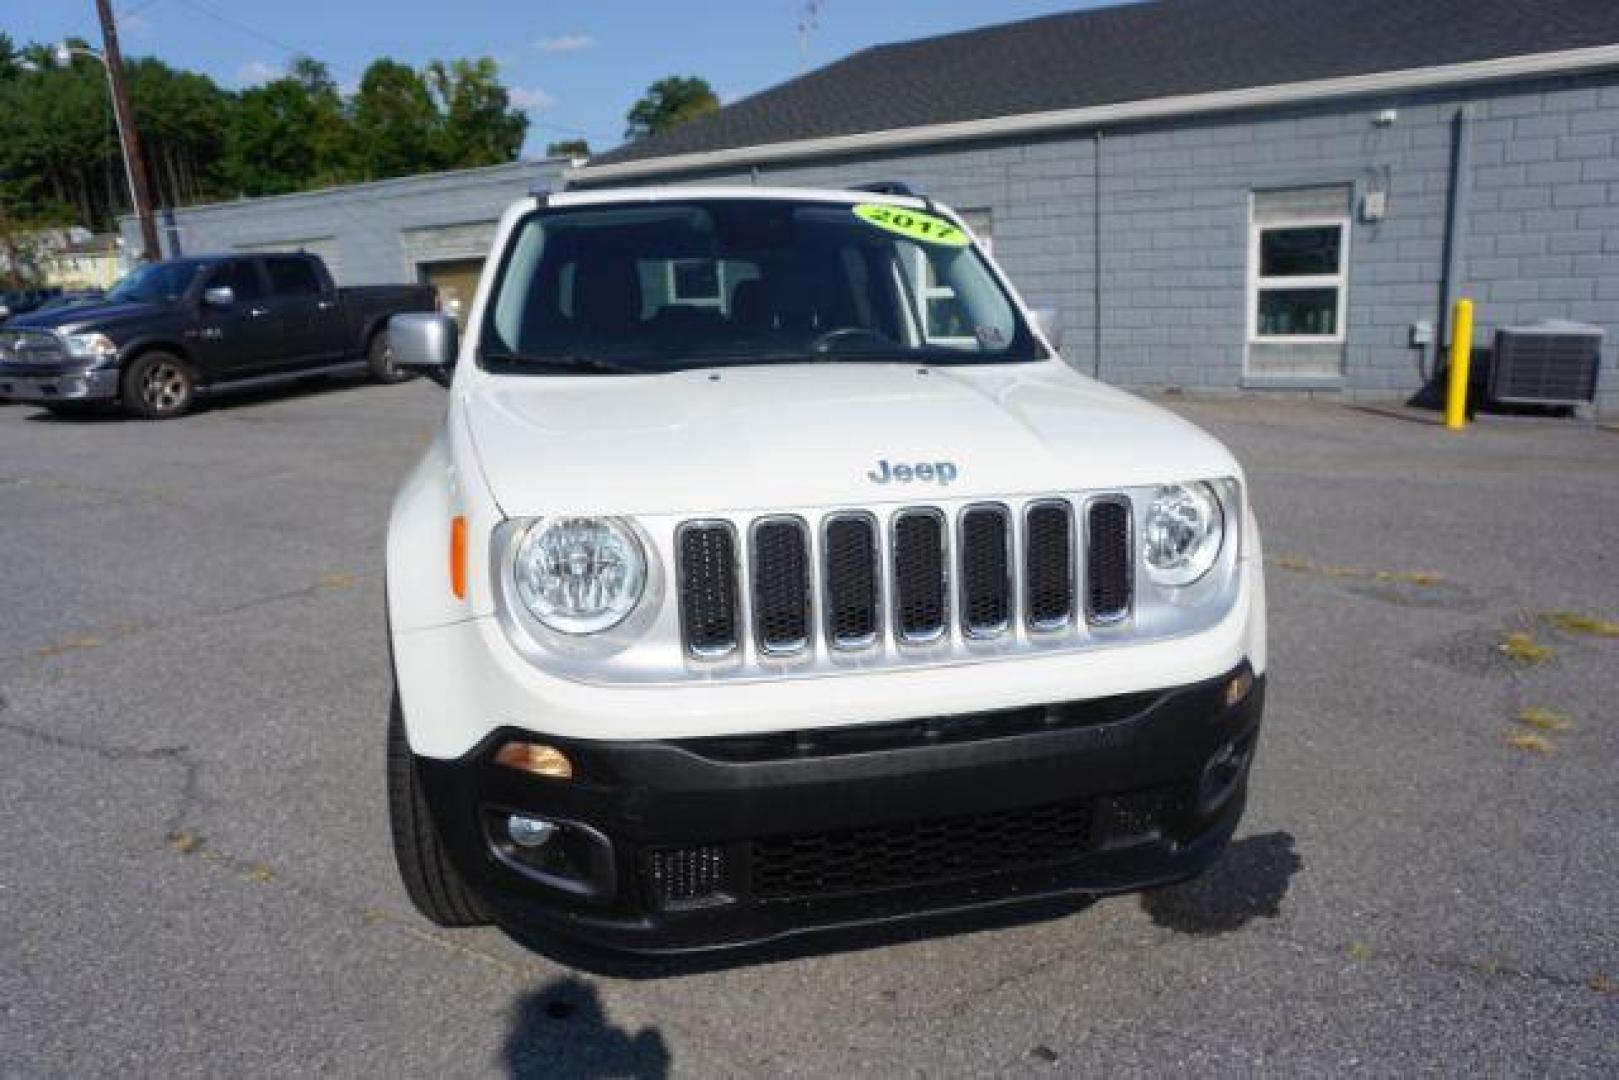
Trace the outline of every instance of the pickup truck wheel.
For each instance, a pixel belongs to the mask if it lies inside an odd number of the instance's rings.
[[[122,380],[121,402],[126,412],[139,419],[166,419],[181,415],[189,409],[195,395],[195,381],[189,365],[178,357],[165,352],[148,352],[135,359],[125,371]]]
[[[405,889],[412,903],[423,916],[441,927],[475,926],[489,923],[489,915],[449,860],[421,788],[416,764],[405,734],[397,691],[391,706],[387,751],[387,772],[390,820],[396,860]]]
[[[394,384],[406,381],[416,377],[416,373],[399,369],[394,363],[389,332],[384,329],[373,335],[367,351],[367,356],[371,374],[375,381],[385,384]]]

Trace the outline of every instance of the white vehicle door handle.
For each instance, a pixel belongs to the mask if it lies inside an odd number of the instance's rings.
[[[317,302],[317,307],[321,310],[328,310],[335,306],[335,302],[331,300],[322,300]]]
[[[269,314],[269,309],[261,307],[254,307],[249,309],[248,314],[250,317],[257,318]]]

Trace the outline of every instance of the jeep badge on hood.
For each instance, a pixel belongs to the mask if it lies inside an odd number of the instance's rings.
[[[937,483],[941,486],[948,486],[958,477],[958,469],[955,463],[950,461],[906,463],[891,463],[886,459],[878,459],[877,468],[867,473],[867,478],[877,484],[923,482]]]

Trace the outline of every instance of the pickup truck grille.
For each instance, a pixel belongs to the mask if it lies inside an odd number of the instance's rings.
[[[726,520],[687,521],[677,530],[677,571],[682,632],[687,653],[700,661],[733,656],[750,636],[759,657],[783,659],[810,653],[819,640],[833,656],[853,656],[891,646],[903,650],[928,650],[950,640],[984,643],[1010,638],[1021,629],[1034,636],[1059,632],[1081,620],[1099,626],[1126,620],[1133,605],[1131,502],[1120,493],[1086,500],[1051,498],[1030,501],[1017,513],[998,503],[979,503],[948,511],[928,506],[902,508],[884,516],[863,510],[834,511],[812,524],[799,517],[763,516],[746,528],[747,552],[739,550],[739,530]]]
[[[62,340],[55,334],[48,331],[17,329],[13,330],[0,330],[0,363],[30,364],[49,363],[60,363],[68,358]]]

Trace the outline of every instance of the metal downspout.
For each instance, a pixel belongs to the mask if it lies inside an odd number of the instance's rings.
[[[1473,106],[1464,103],[1457,111],[1453,119],[1452,163],[1444,245],[1438,319],[1436,325],[1441,329],[1434,336],[1428,371],[1424,375],[1426,381],[1437,377],[1441,358],[1450,343],[1453,301],[1461,283],[1465,253],[1466,235],[1466,218],[1472,183],[1471,156],[1471,126],[1473,118]]]

